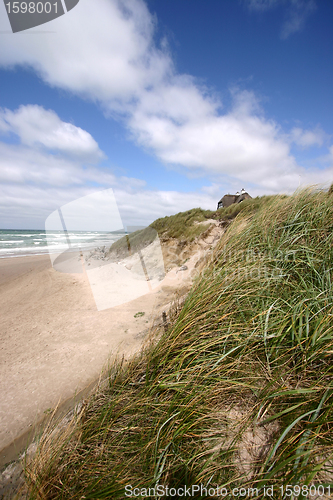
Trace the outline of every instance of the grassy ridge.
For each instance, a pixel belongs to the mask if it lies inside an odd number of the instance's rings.
[[[210,219],[226,222],[235,218],[240,212],[250,214],[258,210],[260,206],[262,207],[272,199],[272,196],[264,196],[246,200],[238,204],[234,204],[227,208],[222,208],[215,211],[205,210],[200,208],[196,208],[170,216],[158,219],[151,224],[151,227],[156,230],[162,239],[175,238],[188,242],[192,241],[203,233],[208,228],[203,225],[198,225],[197,223],[208,221]]]
[[[116,261],[127,257],[131,254],[139,251],[146,247],[153,242],[157,235],[156,230],[149,226],[141,230],[138,230],[123,237],[113,243],[109,249],[107,256],[112,260]]]
[[[236,217],[241,211],[252,212],[252,213],[272,197],[258,197],[254,199],[246,200],[239,204],[213,211],[196,208],[170,216],[157,219],[149,226],[145,228],[126,235],[113,243],[107,253],[109,259],[117,261],[128,256],[130,252],[134,253],[144,248],[154,241],[157,235],[162,240],[176,239],[180,243],[184,242],[189,243],[206,231],[207,225],[197,223],[205,223],[209,224],[209,219],[217,220],[226,223]]]
[[[144,229],[136,231],[121,238],[112,244],[107,254],[110,259],[118,260],[128,256],[130,252],[136,252],[144,248],[154,241],[157,235],[162,240],[177,239],[180,243],[184,242],[188,243],[199,237],[206,231],[207,225],[197,223],[205,223],[209,224],[209,219],[213,219],[225,223],[232,220],[241,212],[249,214],[254,212],[267,203],[273,198],[272,195],[246,200],[238,204],[234,204],[227,208],[222,208],[215,211],[205,210],[199,208],[195,208],[184,212],[180,212],[172,216],[167,216],[156,220],[149,226]]]
[[[113,498],[125,498],[124,485],[149,488],[159,484],[171,487],[195,484],[258,488],[257,498],[264,498],[263,485],[326,483],[332,481],[333,363],[333,306],[332,291],[333,269],[333,196],[320,191],[306,190],[289,197],[270,197],[254,210],[242,210],[222,239],[212,261],[195,283],[167,333],[127,365],[116,361],[111,368],[107,387],[88,402],[72,427],[51,437],[49,432],[41,442],[36,460],[25,469],[32,498]],[[190,498],[214,498],[200,494]],[[282,498],[276,488],[274,498]]]

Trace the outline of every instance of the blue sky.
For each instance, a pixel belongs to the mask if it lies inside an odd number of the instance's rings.
[[[245,187],[252,196],[279,193],[291,193],[301,185],[319,184],[325,187],[333,182],[333,105],[332,93],[333,71],[333,3],[329,0],[208,0],[81,0],[74,9],[50,23],[12,35],[4,4],[0,7],[0,228],[43,228],[45,219],[52,211],[66,203],[101,189],[113,188],[124,225],[148,224],[159,217],[196,207],[213,209],[222,195]]]

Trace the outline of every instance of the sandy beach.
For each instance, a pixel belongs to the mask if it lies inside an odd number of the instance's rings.
[[[12,441],[28,431],[39,420],[59,403],[72,397],[98,377],[110,357],[118,352],[126,357],[139,350],[146,333],[152,325],[154,319],[173,298],[175,290],[188,284],[187,272],[177,273],[173,269],[154,290],[124,304],[98,311],[87,273],[63,273],[53,269],[48,255],[0,259],[0,450],[4,450]],[[1,463],[7,463],[6,454],[2,452]],[[145,312],[142,316],[135,317],[136,312]]]

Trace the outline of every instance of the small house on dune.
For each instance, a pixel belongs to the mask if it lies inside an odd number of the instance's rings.
[[[217,207],[218,208],[216,209],[229,207],[231,205],[237,203],[239,203],[246,199],[251,199],[252,197],[242,188],[241,192],[240,193],[238,192],[234,195],[228,194],[224,195],[218,203]]]

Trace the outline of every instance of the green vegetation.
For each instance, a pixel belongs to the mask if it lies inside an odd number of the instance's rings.
[[[234,218],[241,212],[249,214],[254,212],[267,203],[274,197],[268,196],[245,200],[238,204],[234,204],[227,208],[222,208],[215,211],[205,210],[200,208],[196,208],[170,216],[158,219],[151,224],[151,227],[156,230],[161,239],[175,238],[181,241],[191,242],[202,234],[207,228],[206,224],[197,224],[206,222],[210,219],[218,220],[222,223],[226,223]]]
[[[52,434],[48,430],[42,438],[35,461],[25,467],[32,499],[110,499],[125,498],[124,485],[143,488],[165,485],[176,488],[184,485],[225,486],[229,492],[234,487],[258,488],[258,495],[241,498],[264,498],[263,485],[275,486],[274,499],[283,498],[278,487],[285,485],[332,484],[333,464],[333,302],[332,291],[333,269],[333,198],[328,193],[308,189],[289,197],[268,197],[261,201],[243,202],[241,211],[225,233],[213,257],[170,322],[169,330],[147,345],[143,352],[127,364],[116,360],[109,372],[108,383],[88,401],[70,427]],[[154,226],[159,233],[169,231],[168,218],[157,220]],[[175,215],[173,221],[192,216],[191,211]],[[195,211],[199,219],[206,218],[206,211]],[[215,498],[198,494],[190,498]]]
[[[163,239],[176,238],[183,241],[192,241],[206,230],[208,228],[203,224],[195,224],[212,219],[216,212],[199,208],[194,208],[194,209],[179,213],[172,216],[168,216],[158,219],[151,224],[151,227],[157,231],[159,235],[159,237]]]
[[[134,314],[134,318],[136,318],[141,317],[145,315],[145,312],[136,312],[138,313]]]
[[[276,197],[274,196],[261,196],[263,197],[258,197],[251,199],[245,200],[237,204],[233,204],[226,208],[222,208],[216,211],[220,220],[229,220],[234,219],[241,211],[244,215],[247,214],[253,214],[260,208],[262,209]],[[286,198],[286,196],[281,196],[278,198],[282,199]]]
[[[107,254],[108,258],[112,260],[120,260],[129,256],[130,255],[139,251],[146,247],[154,241],[157,235],[156,231],[151,227],[149,226],[144,229],[136,231],[125,236],[114,242],[110,248]]]
[[[157,235],[163,240],[174,238],[182,242],[191,242],[205,232],[209,224],[208,220],[213,219],[225,223],[233,219],[241,212],[249,214],[254,212],[267,203],[274,197],[270,196],[265,196],[247,200],[245,200],[239,204],[235,204],[227,208],[222,208],[216,211],[204,210],[200,208],[195,208],[184,212],[180,212],[172,216],[167,216],[156,220],[149,226],[143,230],[139,230],[123,237],[116,241],[110,248],[108,253],[108,257],[114,260],[119,260],[128,256],[130,252],[134,253],[144,248],[153,242]]]
[[[248,200],[228,208],[222,208],[216,211],[208,210],[204,210],[201,208],[194,208],[190,210],[156,220],[150,226],[157,231],[160,238],[162,239],[176,238],[182,241],[188,242],[192,241],[206,231],[207,227],[204,223],[211,219],[213,219],[226,222],[227,221],[234,218],[240,212],[255,206],[259,203],[260,198],[256,198],[253,200]]]

